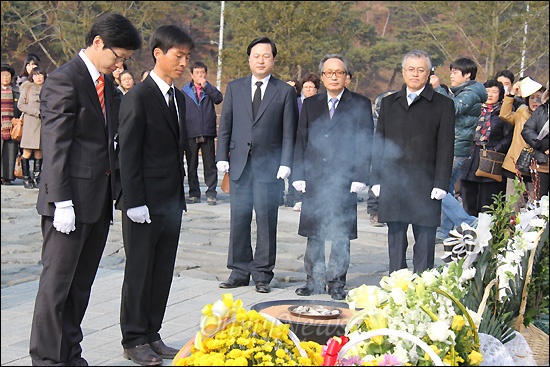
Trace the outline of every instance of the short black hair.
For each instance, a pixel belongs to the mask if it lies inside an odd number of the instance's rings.
[[[47,78],[47,74],[41,67],[37,66],[36,67],[32,69],[30,74],[28,78],[29,81],[34,82],[34,76],[37,75],[43,75],[45,81]]]
[[[15,71],[14,68],[7,64],[3,63],[2,65],[1,63],[1,72],[6,71],[10,72],[12,79],[15,75]]]
[[[488,80],[483,84],[485,88],[498,87],[499,91],[499,97],[498,101],[502,101],[503,100],[505,91],[504,90],[504,86],[501,82],[496,80],[497,79],[492,79]]]
[[[155,48],[159,48],[165,55],[171,48],[184,46],[189,47],[190,51],[194,49],[195,45],[190,35],[182,28],[176,25],[164,25],[157,28],[150,37],[149,42],[149,47],[154,61],[156,62],[154,55]]]
[[[190,73],[192,74],[194,69],[196,68],[199,69],[204,69],[207,74],[208,70],[206,64],[200,61],[197,61],[193,63],[193,64],[190,68]]]
[[[92,45],[95,37],[100,36],[106,47],[116,47],[128,50],[135,50],[140,49],[142,45],[142,41],[140,33],[127,18],[119,14],[113,13],[107,13],[98,18],[96,22],[92,26],[86,37],[86,46],[88,47]]]
[[[267,43],[271,45],[273,57],[275,58],[277,54],[277,49],[275,43],[268,38],[268,37],[263,36],[255,38],[253,41],[251,41],[247,48],[247,55],[250,56],[251,52],[251,50],[255,45],[263,43]]]
[[[468,73],[470,73],[470,80],[475,80],[475,79],[477,75],[477,66],[474,61],[468,58],[459,58],[451,63],[450,68],[450,70],[455,69],[460,70],[463,76]]]
[[[31,62],[35,62],[33,63],[38,66],[41,60],[40,59],[37,55],[33,53],[29,53],[26,58],[25,62],[21,71],[20,76],[22,77],[26,76],[27,78],[29,75],[29,74],[27,70],[27,65],[31,63]]]
[[[502,76],[508,79],[509,79],[512,84],[514,83],[515,77],[513,73],[509,70],[505,70],[507,69],[500,71],[495,74],[494,79],[496,80],[500,77]]]

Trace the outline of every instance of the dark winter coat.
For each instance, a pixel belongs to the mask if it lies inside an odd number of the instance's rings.
[[[217,118],[214,105],[220,104],[223,99],[222,93],[208,82],[202,90],[200,101],[198,102],[193,80],[181,89],[185,96],[186,110],[185,120],[187,129],[188,139],[191,139],[202,136],[216,137],[217,133],[216,129],[217,125]]]
[[[486,150],[491,150],[506,154],[507,153],[512,141],[513,131],[513,126],[501,119],[499,115],[501,106],[497,106],[490,114],[491,125],[489,138],[485,146]],[[497,182],[490,178],[476,176],[475,173],[479,167],[480,153],[484,146],[478,144],[474,141],[471,145],[471,152],[470,159],[466,161],[463,167],[464,173],[462,179],[475,182]]]
[[[293,168],[293,181],[305,180],[306,190],[302,197],[302,206],[298,233],[303,236],[328,240],[348,238],[357,239],[357,193],[350,193],[351,182],[369,183],[373,132],[372,106],[369,99],[345,89],[331,120],[329,116],[327,93],[318,94],[304,99],[299,121]]]
[[[544,152],[549,149],[549,134],[539,140],[537,138],[542,128],[549,118],[549,105],[547,101],[545,104],[541,105],[535,110],[530,118],[526,122],[522,131],[522,136],[529,145],[534,148],[534,157],[540,165],[539,169],[541,172],[548,173],[549,162],[548,157]]]
[[[466,157],[470,156],[470,147],[481,112],[481,105],[486,102],[488,95],[484,85],[475,81],[469,81],[457,86],[451,88],[452,96],[450,96],[454,102],[455,116],[455,127],[454,156]],[[444,88],[440,86],[434,89],[435,91],[444,95],[449,96]]]
[[[439,226],[441,219],[441,201],[431,199],[432,188],[448,189],[452,167],[455,117],[453,101],[449,98],[435,92],[429,83],[417,99],[408,107],[406,86],[398,92],[382,99],[375,137],[371,178],[371,185],[380,184],[379,207],[378,218],[380,222],[401,222],[426,226]]]

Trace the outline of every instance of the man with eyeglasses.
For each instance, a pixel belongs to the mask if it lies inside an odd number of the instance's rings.
[[[347,294],[344,289],[350,261],[350,240],[357,238],[357,193],[363,191],[369,182],[373,129],[372,108],[370,99],[345,89],[345,82],[349,69],[347,60],[341,54],[328,54],[323,57],[319,65],[319,69],[326,92],[304,99],[299,121],[294,160],[293,187],[302,193],[302,205],[298,233],[308,239],[304,260],[304,266],[307,276],[305,285],[296,289],[296,295],[303,296],[328,293],[335,300],[343,300]],[[325,265],[325,241],[331,241],[331,250],[328,265]]]
[[[386,223],[388,227],[389,272],[407,268],[406,255],[408,245],[407,230],[411,224],[415,242],[413,250],[413,269],[416,274],[434,266],[435,238],[441,215],[441,201],[446,194],[452,169],[454,130],[454,109],[452,100],[435,92],[428,82],[431,65],[430,57],[425,51],[413,50],[404,55],[402,63],[402,73],[405,83],[401,90],[382,99],[375,135],[371,176],[372,190],[379,199],[379,220]]]
[[[220,172],[229,172],[231,192],[230,197],[230,234],[227,266],[231,271],[229,278],[220,284],[220,288],[234,288],[248,285],[251,276],[255,284],[256,291],[260,293],[269,293],[276,259],[276,239],[279,201],[284,188],[284,181],[291,173],[298,114],[295,88],[272,76],[277,54],[276,44],[267,37],[262,36],[255,39],[249,44],[247,50],[248,60],[252,75],[232,81],[228,84],[220,121],[216,157],[217,167]],[[251,225],[253,210],[256,214],[257,238],[254,252],[251,241]]]
[[[62,365],[85,366],[88,362],[81,356],[83,335],[81,325],[89,300],[91,289],[106,242],[110,224],[113,219],[113,201],[117,199],[120,191],[120,183],[117,177],[118,160],[115,142],[118,124],[119,99],[115,97],[116,90],[111,79],[107,78],[122,62],[121,58],[128,59],[141,45],[141,35],[128,19],[118,14],[106,14],[98,19],[92,26],[86,38],[86,47],[72,60],[50,73],[42,88],[40,110],[42,121],[41,147],[43,151],[43,167],[36,211],[42,216],[41,223],[43,237],[42,260],[43,266],[34,311],[30,340],[30,354],[33,365]]]

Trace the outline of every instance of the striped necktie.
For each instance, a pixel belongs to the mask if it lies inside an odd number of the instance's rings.
[[[102,110],[104,117],[105,115],[105,108],[104,89],[105,85],[104,81],[104,77],[101,73],[99,77],[97,80],[96,90]]]

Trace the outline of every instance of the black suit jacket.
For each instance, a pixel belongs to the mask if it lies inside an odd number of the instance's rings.
[[[114,97],[115,89],[111,81],[105,77],[105,92],[106,124],[101,108],[94,83],[84,62],[80,56],[61,66],[49,74],[42,88],[40,98],[40,114],[42,119],[41,146],[43,153],[43,167],[41,175],[41,186],[38,197],[37,210],[40,215],[53,216],[55,208],[54,202],[72,200],[77,221],[84,223],[95,223],[103,213],[105,202],[99,199],[105,197],[110,193],[112,199],[117,198],[119,187],[115,173],[118,164],[114,144],[114,139],[118,126],[118,112],[120,100]]]
[[[164,215],[176,210],[185,210],[184,181],[185,174],[184,163],[184,147],[187,136],[185,124],[185,101],[183,93],[175,88],[175,95],[179,112],[179,122],[173,121],[165,99],[158,86],[149,75],[144,81],[131,89],[122,99],[120,110],[119,142],[120,146],[119,156],[122,188],[122,200],[117,203],[117,208],[124,210],[144,205],[148,206],[151,215]]]

